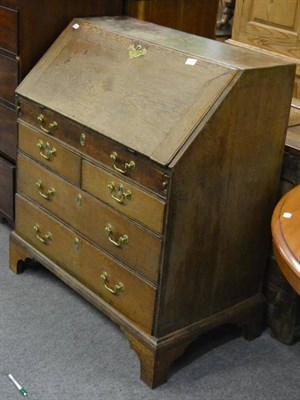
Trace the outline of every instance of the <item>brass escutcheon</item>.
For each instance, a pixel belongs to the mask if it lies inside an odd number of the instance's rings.
[[[74,240],[74,248],[77,252],[79,250],[80,246],[80,242],[79,238],[75,237]]]
[[[164,178],[164,181],[162,183],[162,188],[164,193],[167,193],[168,192],[169,182],[169,176],[165,174],[163,178]]]
[[[83,132],[80,137],[80,142],[81,146],[85,146],[86,142],[86,136]]]
[[[79,193],[76,197],[76,202],[78,207],[81,207],[82,205],[83,200],[82,199],[82,195],[80,194]]]

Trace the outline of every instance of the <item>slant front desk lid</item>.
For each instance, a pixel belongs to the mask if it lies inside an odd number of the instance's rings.
[[[17,90],[18,94],[47,107],[136,151],[163,165],[168,164],[200,123],[241,69],[258,68],[281,64],[278,59],[260,56],[256,59],[255,54],[178,31],[126,17],[106,17],[102,18],[76,19],[71,23],[20,85]],[[236,60],[236,64],[232,66],[232,60]]]

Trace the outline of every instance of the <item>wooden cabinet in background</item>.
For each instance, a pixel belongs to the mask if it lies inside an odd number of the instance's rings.
[[[300,0],[236,0],[232,39],[230,43],[263,51],[275,53],[297,64],[296,76],[293,96],[300,99]]]
[[[8,222],[13,223],[14,213],[13,199],[14,195],[14,174],[17,144],[17,130],[15,98],[14,92],[17,86],[74,16],[82,16],[117,15],[122,14],[123,6],[122,0],[27,0],[0,0],[0,179],[0,219],[4,217]]]
[[[127,14],[132,17],[162,25],[183,31],[210,38],[215,38],[218,7],[219,0],[134,0],[127,0]]]

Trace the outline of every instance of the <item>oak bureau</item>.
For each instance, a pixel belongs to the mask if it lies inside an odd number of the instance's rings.
[[[295,70],[294,65],[276,59],[127,17],[106,17],[74,20],[17,89],[19,110],[16,212],[16,227],[10,239],[10,268],[17,273],[22,272],[30,259],[37,260],[86,298],[121,327],[141,361],[141,379],[154,388],[166,380],[169,366],[200,333],[222,324],[232,323],[242,327],[246,338],[251,339],[259,335],[262,328],[264,305],[261,289],[270,236],[270,218],[275,204]]]

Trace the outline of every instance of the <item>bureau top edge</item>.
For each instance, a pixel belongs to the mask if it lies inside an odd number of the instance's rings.
[[[221,64],[228,67],[243,70],[271,67],[292,64],[292,62],[278,58],[274,52],[274,56],[267,54],[261,54],[251,50],[236,47],[226,43],[184,32],[175,29],[149,22],[146,22],[147,29],[145,29],[145,22],[138,19],[127,16],[122,16],[114,17],[108,16],[99,18],[92,17],[84,20],[96,21],[100,28],[113,32],[126,35],[133,38],[141,39],[150,43],[155,43],[161,46],[195,56],[207,61]],[[76,19],[81,21],[81,18]]]

